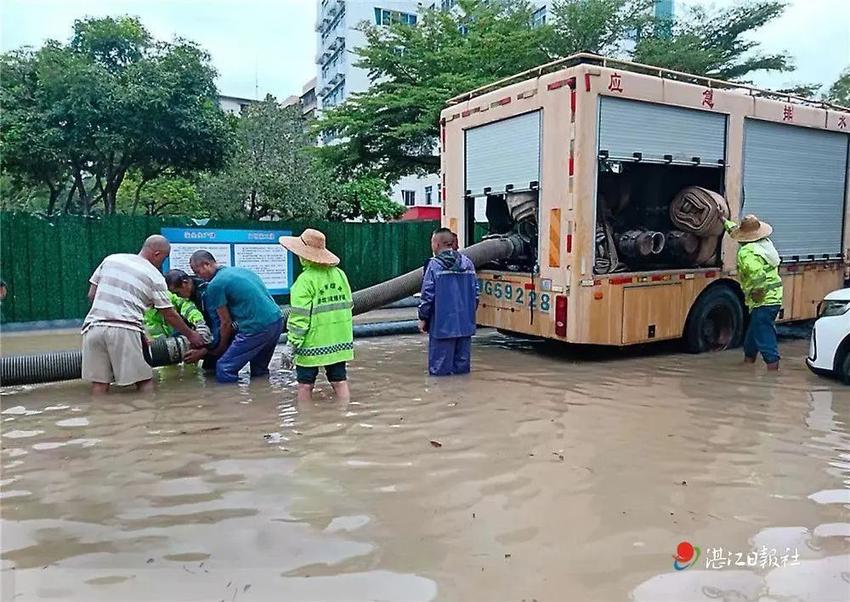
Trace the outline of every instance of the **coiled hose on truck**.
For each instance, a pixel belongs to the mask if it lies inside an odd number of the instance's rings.
[[[697,186],[690,186],[681,190],[673,199],[670,206],[670,217],[673,224],[682,231],[696,235],[700,240],[694,263],[699,266],[708,265],[712,263],[716,255],[719,241],[724,231],[723,223],[730,215],[728,204],[725,198],[717,192]]]
[[[5,386],[30,384],[79,379],[81,375],[82,356],[80,351],[60,351],[35,354],[0,357],[0,385]],[[413,295],[420,289],[424,268],[419,268],[387,281],[353,293],[354,315],[359,315]],[[477,267],[499,259],[506,259],[520,252],[525,244],[519,237],[511,237],[488,239],[470,246],[461,252],[472,260],[473,264]],[[151,365],[158,366],[180,363],[186,345],[180,338],[169,337],[156,339],[150,345]],[[389,324],[364,324],[355,326],[355,336],[371,336],[409,332],[413,325],[408,323]],[[289,308],[283,308],[284,325],[289,315]]]

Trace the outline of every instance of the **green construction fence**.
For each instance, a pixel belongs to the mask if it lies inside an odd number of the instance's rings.
[[[103,258],[112,253],[136,253],[147,236],[158,233],[162,227],[197,227],[189,218],[116,215],[93,218],[65,215],[48,218],[18,213],[0,213],[0,276],[7,284],[8,296],[0,307],[2,323],[78,319],[86,315],[89,305],[86,295],[89,277]],[[341,267],[346,271],[354,291],[386,280],[422,265],[430,253],[429,236],[439,223],[430,221],[413,221],[384,223],[237,221],[211,221],[204,228],[263,229],[290,230],[297,235],[307,227],[318,228],[326,234],[328,247],[341,258]],[[288,302],[287,297],[278,297],[280,303]],[[296,263],[296,276],[300,269]]]

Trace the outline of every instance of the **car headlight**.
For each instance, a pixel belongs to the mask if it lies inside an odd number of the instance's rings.
[[[824,300],[820,306],[819,317],[835,316],[842,315],[850,309],[850,300]]]

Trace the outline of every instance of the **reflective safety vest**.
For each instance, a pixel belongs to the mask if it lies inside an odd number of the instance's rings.
[[[750,310],[763,306],[781,305],[783,298],[782,280],[779,274],[779,260],[777,252],[769,240],[764,240],[740,244],[737,254],[737,263],[738,279],[745,296],[745,303]],[[727,232],[737,227],[733,221],[726,221],[725,225]],[[761,291],[763,297],[757,301],[752,296],[754,291]]]
[[[205,322],[202,312],[198,309],[194,303],[173,293],[169,293],[170,300],[175,310],[184,320],[191,327],[196,328],[201,325],[205,326]],[[167,322],[160,312],[154,308],[150,308],[145,311],[143,318],[147,334],[151,339],[175,334],[175,330]]]
[[[294,361],[297,366],[308,367],[325,366],[354,359],[353,326],[353,302],[351,289],[345,273],[337,267],[325,266],[302,260],[303,270],[291,287],[291,308],[287,323],[288,341],[294,347]]]

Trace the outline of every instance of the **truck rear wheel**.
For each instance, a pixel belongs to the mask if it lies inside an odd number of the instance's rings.
[[[692,353],[700,353],[708,351],[718,351],[739,346],[743,337],[744,317],[744,309],[738,296],[729,286],[715,285],[701,295],[691,309],[685,327],[684,339],[688,351]]]

